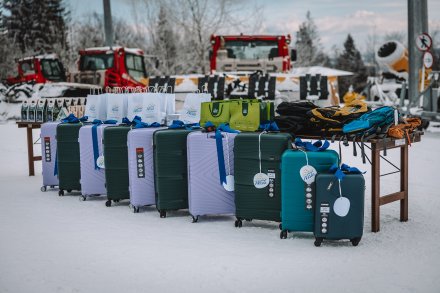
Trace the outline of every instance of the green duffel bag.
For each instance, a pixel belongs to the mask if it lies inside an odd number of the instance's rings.
[[[230,121],[229,123],[231,128],[242,131],[257,131],[259,127],[262,122],[273,121],[274,117],[274,107],[273,102],[268,102],[256,100],[238,100],[236,101],[230,101]]]
[[[215,101],[213,102],[203,102],[201,105],[201,114],[200,125],[203,127],[208,121],[212,122],[216,127],[223,123],[229,123],[230,117],[230,101]]]

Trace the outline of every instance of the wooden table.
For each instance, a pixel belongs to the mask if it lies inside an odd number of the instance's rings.
[[[40,122],[25,122],[19,121],[15,123],[18,125],[18,128],[26,128],[27,132],[27,138],[28,158],[28,162],[29,176],[34,176],[35,174],[34,162],[42,160],[42,156],[34,156],[33,145],[34,144],[33,139],[33,134],[32,130],[35,129],[40,129],[42,123]]]
[[[372,223],[371,232],[377,232],[380,230],[380,206],[388,204],[396,201],[400,201],[400,221],[404,222],[408,220],[408,156],[408,142],[404,139],[384,138],[386,139],[371,139],[365,142],[367,144],[371,144],[371,158],[372,172],[371,189],[372,211]],[[380,171],[381,161],[381,156],[380,152],[384,150],[395,149],[400,147],[400,170],[392,173],[400,172],[400,191],[393,193],[381,196],[380,191],[380,181],[381,175]],[[417,131],[410,135],[411,143],[420,142],[423,132]],[[314,136],[300,136],[305,138],[322,139],[322,138]],[[365,148],[366,153],[369,148]]]

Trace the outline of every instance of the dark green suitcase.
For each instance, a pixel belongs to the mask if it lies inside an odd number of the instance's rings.
[[[132,129],[127,125],[125,126],[110,126],[105,128],[103,134],[104,155],[105,175],[107,195],[106,207],[110,207],[112,201],[117,202],[124,199],[129,199],[129,183],[128,160],[127,133]]]
[[[269,186],[259,189],[254,186],[254,175],[260,172],[259,165],[259,133],[241,133],[236,136],[234,144],[234,160],[235,194],[236,216],[235,227],[241,227],[243,219],[249,220],[254,219],[274,221],[281,222],[281,172],[280,167],[282,154],[286,149],[291,148],[291,136],[286,133],[266,133],[261,135],[261,172],[269,175]]]
[[[153,137],[154,159],[154,170],[156,206],[162,219],[166,217],[166,211],[173,210],[184,209],[188,209],[188,193],[187,170],[187,135],[193,130],[179,129],[166,129],[155,132]]]
[[[73,190],[81,191],[80,176],[80,155],[78,137],[79,139],[79,131],[83,124],[81,123],[60,123],[57,127],[56,131],[57,143],[57,169],[59,181],[59,195],[64,196],[64,190],[70,192]]]

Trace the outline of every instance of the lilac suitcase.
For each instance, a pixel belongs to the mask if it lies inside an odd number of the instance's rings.
[[[234,191],[226,191],[220,183],[220,180],[216,142],[214,133],[193,132],[188,135],[187,142],[188,174],[188,191],[189,211],[193,218],[193,222],[197,222],[199,216],[206,215],[235,214]],[[234,175],[233,165],[234,157],[233,153],[235,133],[228,133],[222,132],[223,136],[223,146],[226,174],[229,175]]]
[[[85,125],[79,129],[79,139],[80,155],[81,191],[82,195],[80,199],[85,200],[88,196],[106,195],[105,176],[105,169],[95,169],[95,163],[92,134],[92,127],[95,125]],[[102,137],[104,128],[110,125],[99,125],[97,128],[97,141],[99,156],[103,155],[103,150]]]
[[[128,132],[127,140],[128,150],[129,185],[130,199],[130,203],[135,213],[139,212],[140,206],[155,205],[154,167],[153,154],[153,136],[154,132],[161,129],[165,129],[165,127],[157,127],[155,128],[147,128],[133,129]]]
[[[58,121],[54,122],[46,122],[41,125],[41,131],[40,138],[42,150],[42,166],[43,184],[40,191],[46,191],[48,186],[49,187],[53,188],[59,185],[58,177],[55,175],[56,157],[57,146],[56,137],[56,131],[57,125],[61,122]]]

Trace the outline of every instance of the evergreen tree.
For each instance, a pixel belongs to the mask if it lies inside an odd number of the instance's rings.
[[[53,51],[57,48],[67,48],[66,34],[67,34],[66,24],[69,14],[62,0],[7,0],[1,5],[2,13],[2,21],[1,25],[13,43],[17,44],[19,49],[23,53],[30,51],[39,52],[46,52]]]
[[[330,60],[327,54],[324,53],[321,47],[320,40],[316,25],[309,10],[306,15],[306,20],[301,24],[297,33],[296,41],[297,57],[297,66],[312,66],[316,65],[325,66],[331,66]]]
[[[354,73],[354,75],[345,77],[340,77],[338,81],[340,96],[342,97],[348,90],[351,84],[356,91],[360,91],[365,85],[367,78],[366,68],[362,59],[360,52],[356,48],[354,41],[351,35],[349,33],[344,43],[344,49],[338,57],[336,67],[339,69],[349,71]]]

